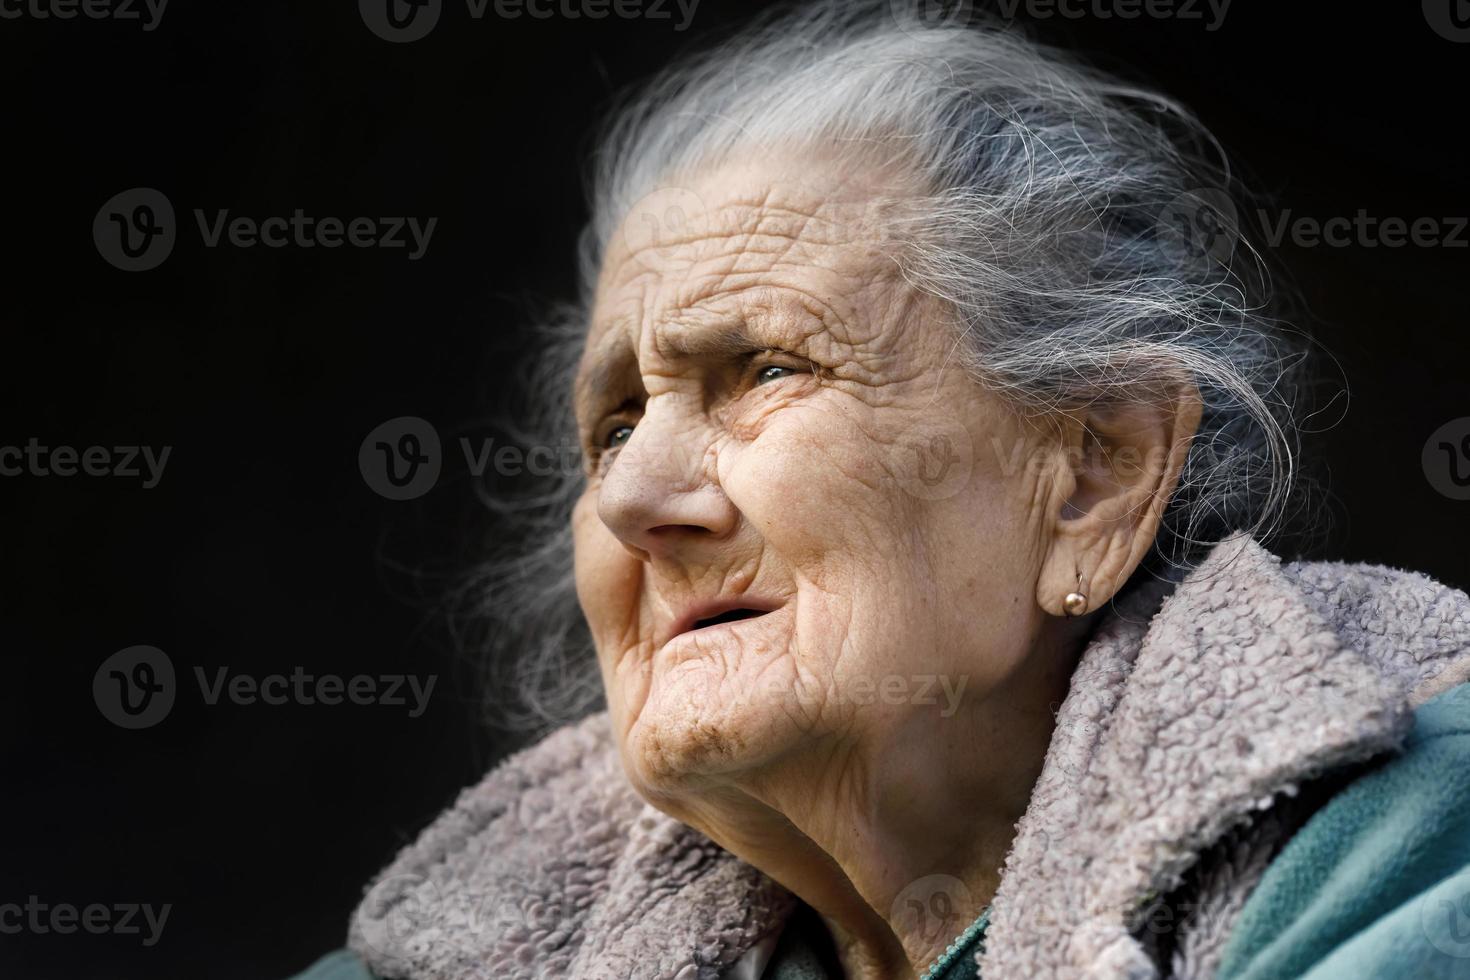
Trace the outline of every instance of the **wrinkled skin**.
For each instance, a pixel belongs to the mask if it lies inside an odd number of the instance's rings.
[[[630,215],[604,261],[578,387],[578,420],[592,473],[574,515],[578,593],[595,640],[616,736],[629,778],[642,796],[782,882],[823,914],[849,976],[906,977],[917,973],[990,902],[1015,822],[1024,810],[1091,616],[1064,617],[1062,597],[1080,588],[1094,612],[1122,585],[1146,551],[1199,413],[1195,401],[1027,419],[960,369],[945,308],[904,283],[873,202],[894,197],[896,184],[826,162],[735,165],[692,179]],[[722,598],[769,613],[671,636],[693,602]],[[1134,467],[1112,465],[1119,448],[1133,452]]]

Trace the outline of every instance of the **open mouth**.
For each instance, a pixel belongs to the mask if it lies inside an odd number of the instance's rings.
[[[690,631],[697,630],[707,627],[760,616],[765,614],[768,610],[760,610],[749,608],[735,608],[714,616],[695,621],[690,627]]]
[[[743,597],[745,602],[756,602],[750,605],[741,604],[739,599],[716,600],[699,603],[689,608],[671,626],[669,632],[665,634],[666,641],[702,630],[762,617],[773,611],[781,605],[777,602],[768,603],[753,596]]]

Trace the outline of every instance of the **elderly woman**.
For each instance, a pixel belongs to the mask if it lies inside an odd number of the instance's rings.
[[[1282,527],[1295,468],[1295,353],[1269,310],[1261,265],[1229,218],[1230,185],[1199,128],[1179,107],[989,25],[924,22],[877,3],[810,6],[663,77],[621,115],[597,160],[594,221],[585,240],[586,300],[544,359],[575,423],[587,466],[568,481],[560,537],[500,575],[494,597],[536,623],[519,662],[546,704],[538,667],[560,674],[559,706],[575,705],[582,678],[598,679],[607,704],[504,763],[461,797],[368,888],[348,945],[305,976],[412,978],[892,978],[1465,976],[1470,967],[1470,712],[1470,599],[1407,570],[1278,560],[1260,542]]]

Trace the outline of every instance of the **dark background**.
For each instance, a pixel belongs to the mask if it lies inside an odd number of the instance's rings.
[[[372,428],[397,415],[423,416],[449,440],[503,410],[536,303],[571,292],[573,237],[584,216],[579,169],[611,93],[753,13],[757,3],[702,0],[687,32],[674,19],[474,19],[454,0],[426,39],[393,45],[370,33],[352,2],[223,4],[174,0],[153,32],[136,21],[0,19],[0,137],[5,149],[3,445],[173,447],[158,487],[119,477],[3,477],[0,902],[173,904],[159,944],[144,949],[139,935],[0,935],[0,978],[284,978],[339,945],[364,881],[514,742],[485,724],[473,658],[457,650],[435,605],[453,574],[503,533],[476,502],[471,477],[453,450],[437,487],[413,502],[392,502],[370,491],[357,469],[358,446]],[[1036,32],[1168,91],[1199,111],[1258,187],[1295,215],[1460,216],[1470,213],[1462,143],[1470,46],[1436,34],[1415,2],[1380,10],[1236,0],[1217,31],[1194,19],[1027,18]],[[1414,567],[1463,588],[1470,583],[1466,504],[1434,490],[1420,453],[1435,428],[1470,413],[1465,293],[1470,253],[1462,247],[1282,247],[1276,256],[1304,294],[1314,333],[1338,361],[1327,381],[1346,388],[1305,448],[1330,481],[1329,528],[1311,555]],[[193,208],[243,215],[438,216],[426,256],[410,263],[402,250],[203,247]],[[427,712],[411,719],[405,706],[204,704],[192,670],[438,676]],[[169,259],[149,272],[123,273],[102,260],[90,234],[94,215],[113,194],[138,186],[161,189],[179,213],[179,239]],[[111,725],[92,701],[92,677],[109,654],[138,643],[166,650],[181,678],[178,702],[162,723],[134,732]]]

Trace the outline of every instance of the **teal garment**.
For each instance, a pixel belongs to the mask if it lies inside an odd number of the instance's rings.
[[[984,943],[989,924],[990,908],[986,907],[980,916],[949,948],[939,962],[930,967],[924,975],[923,980],[979,980],[978,956],[984,952]]]
[[[1470,685],[1460,685],[1420,707],[1403,753],[1357,778],[1312,816],[1274,859],[1243,908],[1225,950],[1217,980],[1396,978],[1470,978]]]
[[[841,980],[842,975],[828,931],[813,911],[802,902],[782,933],[771,959],[763,972],[761,980]],[[936,973],[924,973],[924,980],[978,980],[979,976],[975,954],[983,950],[983,942],[989,914],[987,908],[978,921],[970,926],[943,958],[942,969]]]
[[[304,972],[297,975],[291,980],[378,980],[356,955],[346,950],[339,950],[321,958]]]

